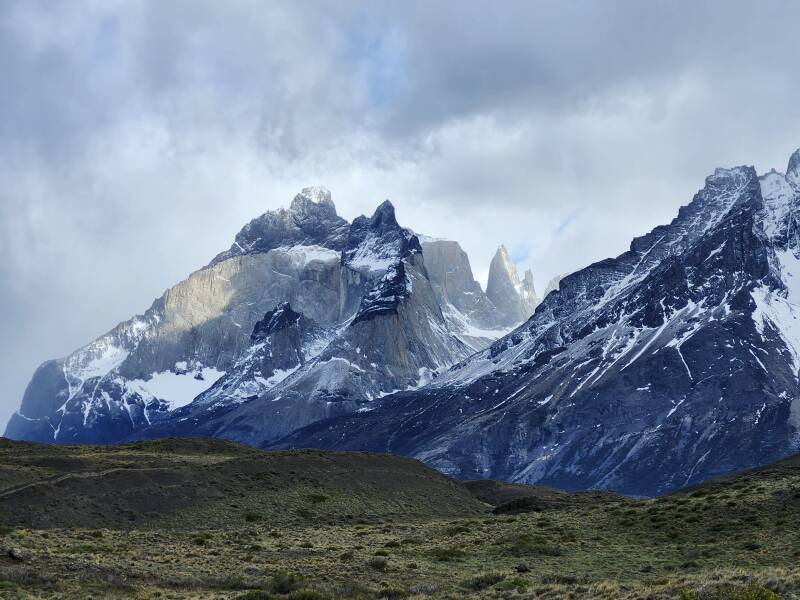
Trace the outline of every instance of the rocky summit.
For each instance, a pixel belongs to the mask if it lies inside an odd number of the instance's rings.
[[[294,433],[278,445],[386,451],[414,456],[448,474],[467,479],[490,478],[551,485],[567,489],[606,488],[633,494],[658,494],[720,474],[767,463],[798,451],[800,444],[800,229],[800,150],[791,157],[786,174],[773,171],[759,177],[751,166],[716,170],[672,222],[635,239],[626,253],[591,265],[559,280],[523,326],[453,367],[425,387],[388,396],[372,410],[313,425]],[[506,254],[500,251],[493,262],[499,272],[488,290],[507,289],[515,283]]]
[[[159,297],[150,308],[64,358],[45,362],[34,374],[17,413],[10,419],[5,436],[28,441],[109,443],[144,437],[212,435],[260,446],[320,419],[369,409],[381,396],[422,386],[440,372],[482,349],[520,323],[522,316],[490,301],[473,277],[468,258],[456,242],[420,237],[398,224],[392,203],[383,201],[371,217],[360,216],[351,223],[338,216],[329,190],[319,187],[302,189],[287,208],[267,212],[244,226],[229,249]]]
[[[524,273],[524,278],[520,280],[517,270],[505,246],[500,246],[491,262],[487,286],[487,297],[507,314],[520,321],[527,319],[533,312],[539,302],[534,287],[532,271],[528,270]]]

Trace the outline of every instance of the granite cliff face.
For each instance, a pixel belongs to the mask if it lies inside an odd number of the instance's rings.
[[[517,270],[505,246],[500,246],[490,264],[486,295],[500,310],[502,314],[509,315],[512,322],[519,322],[527,320],[533,313],[539,301],[534,288],[532,271],[527,270],[522,280],[520,280]]]
[[[661,493],[723,473],[768,463],[800,450],[800,229],[800,150],[791,157],[786,175],[774,171],[759,177],[751,166],[717,170],[671,223],[633,240],[629,251],[564,277],[523,326],[457,365],[424,388],[388,396],[371,411],[311,425],[286,438],[278,445],[385,451],[413,455],[447,473],[465,478],[493,478],[574,488],[609,488],[636,494]],[[515,283],[504,252],[496,257],[498,276],[487,291],[506,289]]]
[[[387,200],[369,217],[362,216],[350,223],[338,216],[329,192],[323,188],[306,188],[293,199],[289,208],[269,211],[242,228],[230,249],[216,256],[209,264],[165,292],[144,314],[127,321],[65,358],[46,362],[36,371],[18,411],[8,424],[6,436],[19,439],[62,442],[114,442],[130,438],[177,434],[218,436],[259,444],[318,419],[360,410],[381,395],[422,385],[440,371],[500,337],[513,322],[486,298],[472,278],[468,260],[455,242],[446,242],[449,252],[437,254],[438,243],[428,246],[437,277],[430,278],[423,249],[416,235],[398,224],[393,207]],[[463,270],[464,276],[454,280],[443,275],[452,270]],[[468,302],[467,291],[475,295],[477,304]]]
[[[498,330],[509,330],[525,319],[519,316],[516,304],[512,303],[512,309],[509,313],[494,303],[483,291],[473,275],[468,257],[456,241],[439,240],[422,236],[421,241],[428,276],[450,330],[458,333],[461,340],[476,350],[484,348]]]

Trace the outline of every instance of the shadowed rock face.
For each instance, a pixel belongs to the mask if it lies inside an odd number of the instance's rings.
[[[248,223],[237,235],[234,243],[229,250],[215,257],[212,264],[226,260],[234,256],[266,252],[280,247],[299,246],[319,246],[341,252],[346,243],[350,226],[346,220],[338,216],[329,191],[321,187],[309,187],[302,190],[292,201],[289,209],[280,209],[266,213]]]
[[[798,223],[800,188],[793,180],[800,163],[796,152],[785,175],[773,171],[759,178],[751,166],[717,170],[671,223],[633,240],[629,251],[613,259],[604,260],[563,278],[523,326],[440,376],[427,387],[385,398],[375,410],[303,428],[279,445],[390,451],[415,456],[447,473],[466,478],[495,478],[575,489],[598,487],[645,495],[664,492],[723,473],[768,463],[800,449],[800,239]]]
[[[305,339],[318,329],[315,323],[303,315],[292,310],[290,304],[287,302],[280,305],[274,310],[268,312],[262,320],[256,323],[250,341],[255,344],[263,343],[270,351],[263,354],[261,362],[261,370],[262,376],[267,378],[272,377],[278,369],[284,371],[296,368],[305,364],[305,357],[303,349]]]
[[[133,318],[65,358],[44,363],[33,376],[18,413],[11,418],[6,434],[13,438],[62,442],[115,442],[129,437],[167,435],[176,433],[222,435],[259,444],[317,419],[356,410],[383,394],[415,386],[500,336],[500,330],[472,339],[444,317],[440,300],[430,283],[419,238],[398,224],[393,206],[386,200],[371,217],[360,216],[351,224],[338,216],[329,192],[323,188],[305,188],[287,208],[268,212],[243,227],[230,249],[164,293],[144,314]],[[480,317],[493,324],[507,322],[488,301]]]

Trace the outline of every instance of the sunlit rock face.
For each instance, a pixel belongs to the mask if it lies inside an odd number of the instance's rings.
[[[48,361],[36,371],[18,410],[7,427],[6,436],[22,439],[56,442],[114,442],[135,437],[167,435],[218,435],[260,444],[321,418],[369,408],[374,400],[394,391],[418,387],[454,363],[487,346],[516,322],[486,299],[472,278],[469,262],[463,252],[453,254],[454,266],[447,265],[448,255],[435,255],[436,273],[463,269],[466,280],[439,285],[431,281],[419,237],[398,224],[393,205],[386,200],[371,217],[362,216],[350,223],[338,216],[328,189],[304,188],[286,209],[272,210],[251,221],[239,232],[230,248],[158,298],[146,312],[125,322],[63,359]],[[468,304],[461,290],[476,293],[477,304]],[[456,315],[453,303],[465,311]]]
[[[486,294],[502,314],[509,315],[512,321],[519,322],[526,320],[532,315],[539,302],[533,283],[533,276],[530,270],[526,271],[522,280],[520,280],[517,270],[505,246],[500,246],[491,262]]]

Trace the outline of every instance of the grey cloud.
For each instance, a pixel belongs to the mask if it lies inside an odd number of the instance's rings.
[[[331,188],[341,213],[350,219],[391,197],[401,221],[418,231],[458,239],[469,253],[476,273],[484,275],[497,244],[506,243],[535,273],[540,289],[548,278],[625,250],[631,238],[672,217],[716,166],[755,162],[758,169],[783,168],[790,152],[800,145],[800,80],[796,76],[800,5],[790,1],[612,2],[255,2],[44,2],[0,3],[0,252],[0,347],[8,358],[0,363],[0,377],[7,384],[0,400],[0,422],[14,410],[32,370],[43,359],[64,354],[146,306],[166,288],[228,246],[236,230],[256,214],[286,203],[301,186],[320,183]]]

